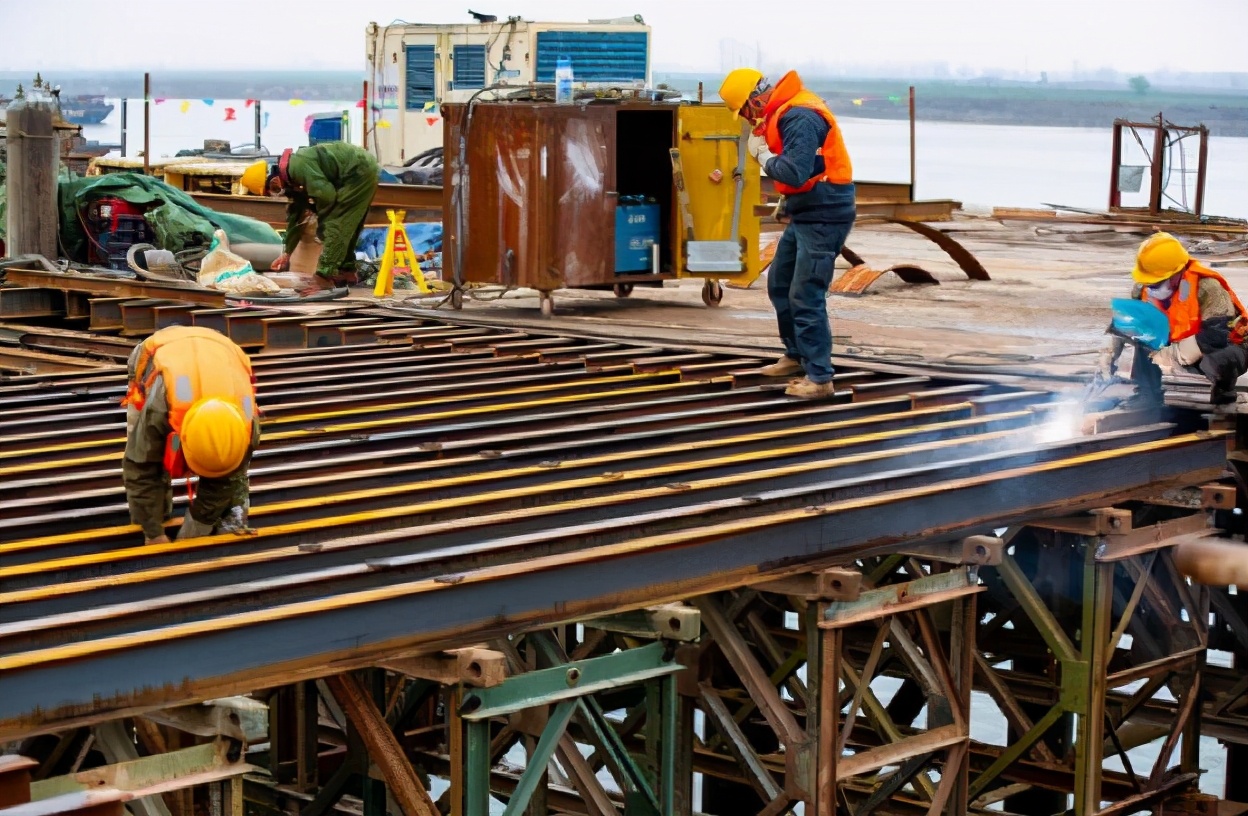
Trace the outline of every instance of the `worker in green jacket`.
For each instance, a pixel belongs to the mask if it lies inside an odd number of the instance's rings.
[[[306,294],[358,282],[355,249],[378,183],[379,167],[373,156],[366,149],[344,142],[332,142],[302,148],[297,151],[285,150],[269,178],[270,195],[285,195],[289,200],[283,255],[271,266],[275,269],[285,269],[302,233],[302,225],[308,214],[316,214],[317,234],[323,245],[316,271],[300,294]]]

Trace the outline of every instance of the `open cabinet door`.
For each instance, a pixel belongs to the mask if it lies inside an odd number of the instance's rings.
[[[539,212],[545,221],[540,233],[549,240],[545,268],[538,271],[532,287],[542,289],[610,284],[614,276],[615,216],[617,195],[614,163],[609,158],[614,155],[614,132],[607,124],[614,111],[608,107],[552,106],[545,109],[539,130],[541,135],[540,160],[544,188]]]
[[[755,159],[747,154],[744,172],[745,183],[741,193],[739,226],[736,235],[731,235],[736,189],[732,174],[738,163],[738,138],[745,138],[748,134],[723,105],[681,105],[679,109],[677,146],[680,150],[686,187],[689,195],[695,238],[699,241],[724,241],[736,239],[744,241],[744,269],[734,276],[717,273],[705,275],[687,272],[682,241],[674,242],[677,272],[680,277],[711,277],[743,288],[757,279],[763,266],[760,256],[760,220],[753,212],[754,205],[761,201],[761,168]],[[675,207],[672,214],[673,235],[684,236],[685,224],[680,208]]]

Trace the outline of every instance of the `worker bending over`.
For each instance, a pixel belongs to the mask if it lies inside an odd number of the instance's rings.
[[[272,170],[269,180],[269,195],[285,195],[289,200],[283,254],[271,265],[274,270],[285,269],[301,237],[304,220],[311,214],[317,218],[317,236],[323,244],[315,275],[311,276],[299,293],[304,295],[357,283],[356,246],[378,184],[379,168],[375,159],[366,149],[344,142],[332,142],[301,148],[297,152],[287,149]]]
[[[834,115],[820,98],[805,88],[796,72],[788,72],[774,85],[758,70],[743,68],[728,73],[718,93],[730,111],[755,125],[749,148],[783,197],[783,217],[788,219],[768,272],[768,294],[774,308],[785,356],[760,370],[768,376],[801,377],[790,383],[785,393],[806,399],[832,395],[831,333],[826,308],[827,293],[833,277],[834,264],[852,228],[856,212],[851,162]]]
[[[171,478],[200,477],[179,531],[178,539],[209,535],[220,525],[223,529],[245,526],[248,501],[248,467],[252,451],[260,438],[252,367],[245,352],[222,334],[202,327],[174,326],[156,332],[136,347],[129,358],[129,388],[123,403],[127,408],[127,440],[122,470],[131,520],[141,527],[147,544],[168,542],[163,523],[172,513]]]
[[[1236,380],[1248,370],[1248,313],[1225,279],[1193,258],[1172,234],[1158,232],[1146,239],[1139,248],[1132,276],[1135,283],[1131,296],[1152,304],[1166,315],[1169,325],[1168,346],[1151,353],[1136,342],[1132,376],[1137,386],[1137,399],[1159,406],[1162,400],[1160,363],[1167,367],[1178,367],[1203,374],[1212,384],[1210,401],[1215,405],[1236,403]],[[1102,351],[1096,375],[1103,382],[1111,379],[1126,341],[1115,335]]]

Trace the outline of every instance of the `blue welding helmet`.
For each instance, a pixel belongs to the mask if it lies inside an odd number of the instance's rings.
[[[1152,350],[1158,350],[1168,344],[1170,333],[1169,321],[1165,313],[1152,304],[1144,300],[1120,298],[1111,300],[1111,306],[1113,314],[1111,327],[1113,332],[1127,339],[1141,344]]]

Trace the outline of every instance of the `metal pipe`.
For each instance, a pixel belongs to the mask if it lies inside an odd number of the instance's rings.
[[[121,103],[120,132],[120,151],[122,158],[127,155],[128,112],[128,99],[122,98]]]
[[[916,119],[915,86],[911,85],[909,89],[909,150],[910,190],[909,195],[911,203],[915,200],[916,182]]]
[[[1194,540],[1186,541],[1176,546],[1174,553],[1175,564],[1182,574],[1199,583],[1215,586],[1248,586],[1248,544],[1214,537],[1201,537]]]
[[[150,121],[151,99],[150,73],[144,72],[144,141],[143,160],[144,174],[149,176],[151,167],[150,164]]]

